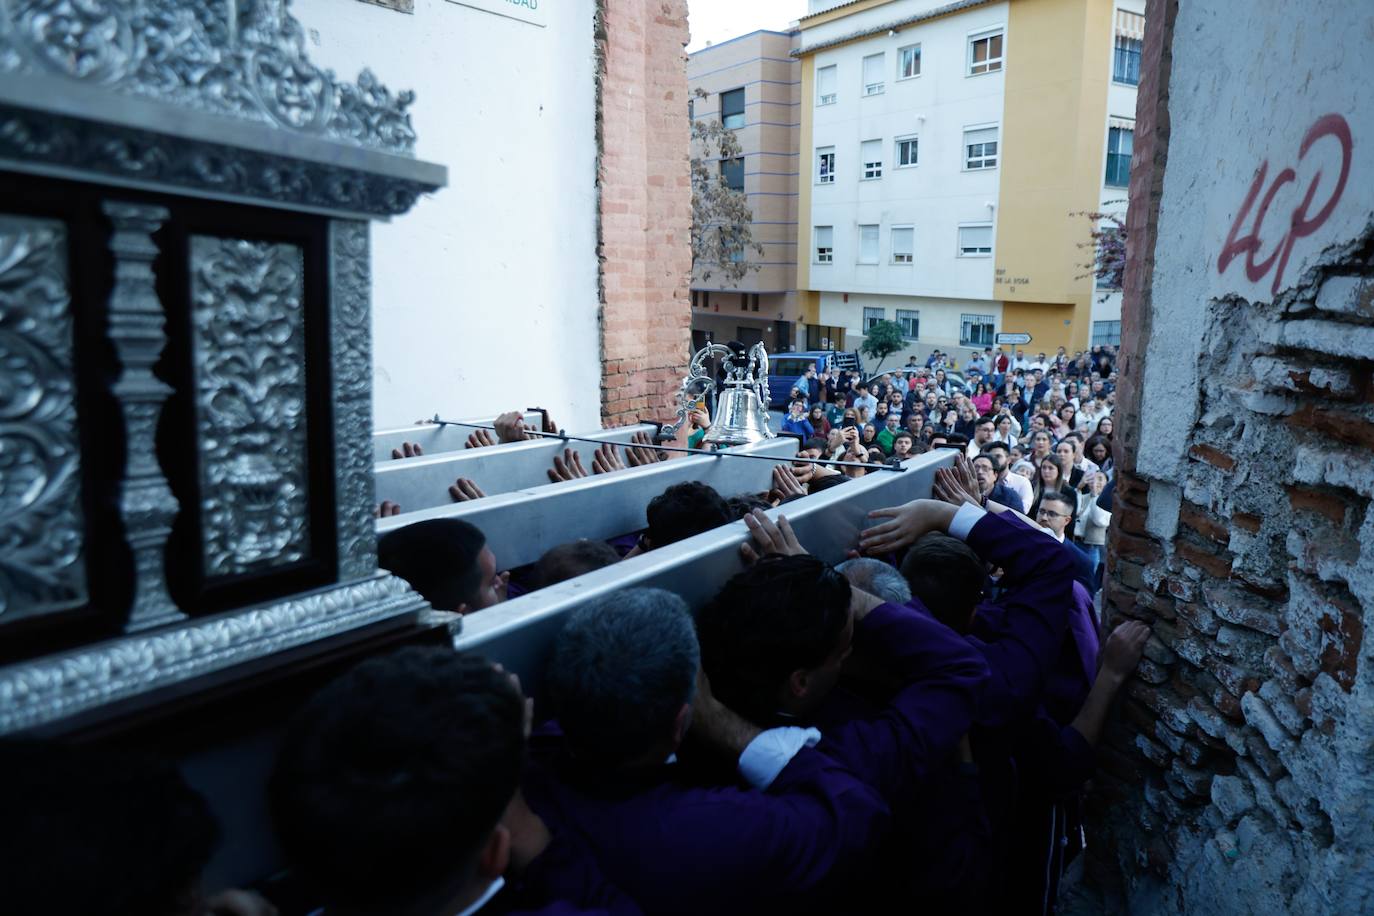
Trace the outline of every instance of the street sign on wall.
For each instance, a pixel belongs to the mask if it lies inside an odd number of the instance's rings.
[[[1032,340],[1032,336],[1027,333],[998,333],[995,337],[995,343],[998,345],[1011,345],[1015,346],[1029,344]]]

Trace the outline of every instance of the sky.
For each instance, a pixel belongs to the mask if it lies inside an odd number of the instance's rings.
[[[708,41],[715,44],[761,29],[784,31],[789,23],[805,15],[808,0],[689,0],[689,19],[691,31],[691,42],[687,50],[693,52],[705,47]]]

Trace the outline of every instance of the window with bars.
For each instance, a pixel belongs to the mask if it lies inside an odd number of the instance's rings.
[[[1133,151],[1133,130],[1122,126],[1109,128],[1106,164],[1105,185],[1117,187],[1129,187],[1131,162]]]
[[[892,264],[912,264],[914,259],[914,228],[910,226],[903,227],[893,227],[891,231],[891,248]]]
[[[996,168],[998,160],[998,129],[994,127],[964,130],[965,170],[973,170]]]
[[[1003,65],[1003,31],[999,30],[979,34],[970,37],[969,42],[968,75],[977,75],[1001,70]]]
[[[726,129],[737,129],[745,126],[745,88],[741,88],[721,93],[720,102],[721,123]]]
[[[870,96],[883,93],[885,88],[884,73],[884,54],[881,53],[864,57],[862,63],[863,95]]]
[[[991,255],[993,242],[993,229],[991,225],[982,224],[976,225],[960,226],[958,230],[959,257],[985,257]]]
[[[831,65],[817,69],[817,105],[821,106],[833,104],[837,101],[837,65]]]
[[[896,321],[901,326],[903,338],[914,340],[919,338],[919,323],[920,313],[916,310],[910,310],[896,309]]]
[[[817,148],[817,183],[834,183],[835,177],[835,167],[836,163],[834,147]]]
[[[896,139],[896,164],[898,168],[910,167],[918,164],[918,137],[905,137]]]
[[[961,346],[992,346],[995,335],[995,315],[961,314],[961,321],[960,342]]]
[[[1101,346],[1106,345],[1119,346],[1121,342],[1121,321],[1094,321],[1091,346]]]
[[[814,231],[815,261],[819,264],[828,264],[833,262],[833,226],[815,226]]]
[[[859,225],[859,264],[877,264],[879,260],[879,225]]]
[[[907,79],[921,75],[921,49],[920,44],[899,48],[898,55],[899,59],[898,68],[898,79]]]
[[[862,176],[864,180],[878,179],[882,177],[883,164],[882,159],[882,140],[868,140],[861,143],[861,150]]]
[[[866,335],[876,323],[886,320],[886,308],[863,307],[863,330]]]
[[[1138,85],[1140,77],[1140,69],[1143,41],[1117,34],[1115,41],[1113,68],[1113,81],[1130,85]]]

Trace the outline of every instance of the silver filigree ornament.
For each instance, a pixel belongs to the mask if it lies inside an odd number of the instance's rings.
[[[282,0],[242,0],[238,4],[212,0],[145,0],[135,3],[112,0],[5,0],[0,3],[0,69],[39,70],[133,95],[197,110],[285,127],[293,131],[411,156],[416,140],[408,109],[414,99],[413,92],[390,93],[369,70],[361,72],[355,85],[340,81],[332,71],[316,67],[306,55],[303,30]]]
[[[371,576],[377,568],[376,535],[371,510],[376,501],[371,450],[373,369],[371,353],[369,225],[365,222],[334,220],[330,225],[331,345],[335,434],[336,521],[340,579]]]
[[[107,202],[102,206],[114,228],[109,246],[116,257],[116,282],[111,294],[109,336],[114,343],[123,369],[112,390],[121,402],[125,422],[127,462],[120,503],[127,540],[133,554],[136,573],[135,596],[125,628],[130,632],[185,619],[170,597],[166,583],[164,550],[178,506],[156,457],[156,426],[171,388],[155,376],[152,371],[166,344],[164,311],[156,292],[152,263],[159,251],[152,237],[170,215],[163,207]]]
[[[194,235],[191,240],[192,298],[201,476],[202,554],[207,577],[227,576],[298,562],[310,553],[303,297],[304,293],[303,251],[296,245]]]
[[[66,229],[58,222],[0,215],[0,613],[8,617],[52,613],[85,604],[87,593],[83,560],[84,520],[80,504],[79,444],[77,439],[70,302],[67,284]]]

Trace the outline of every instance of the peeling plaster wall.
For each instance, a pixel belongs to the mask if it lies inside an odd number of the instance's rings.
[[[1158,0],[1150,3],[1138,131],[1133,177],[1131,243],[1123,311],[1125,381],[1119,407],[1119,479],[1111,539],[1108,618],[1144,618],[1155,633],[1103,750],[1103,770],[1091,802],[1089,877],[1117,909],[1141,913],[1374,913],[1374,642],[1364,635],[1374,624],[1374,380],[1374,97],[1366,89],[1374,36],[1366,0],[1313,0],[1298,6],[1274,0],[1203,4]]]

